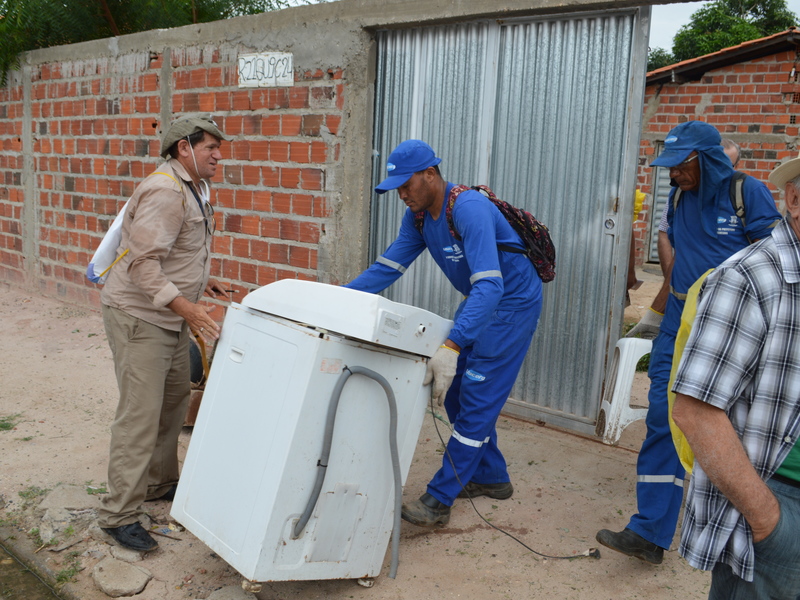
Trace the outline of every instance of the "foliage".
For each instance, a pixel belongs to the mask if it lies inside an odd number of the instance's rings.
[[[786,7],[786,0],[716,0],[705,4],[691,16],[690,23],[680,28],[673,40],[673,53],[675,61],[686,60],[707,54],[748,41],[783,31],[797,23],[797,16]]]
[[[45,488],[41,488],[37,486],[30,486],[24,490],[18,492],[18,494],[23,500],[30,501],[35,499],[46,494],[50,490]]]
[[[19,66],[19,54],[28,50],[122,35],[154,29],[176,27],[189,24],[207,22],[283,8],[289,5],[287,0],[69,0],[0,0],[0,71],[4,85],[8,68]]]
[[[668,51],[659,47],[650,49],[648,53],[647,71],[649,72],[672,64],[676,62],[674,56]]]
[[[7,416],[0,417],[0,431],[6,431],[13,430],[17,424],[20,416],[19,414],[16,414]]]
[[[66,559],[64,562],[64,568],[56,574],[56,582],[59,584],[63,584],[75,580],[75,576],[83,569],[80,559],[80,553],[73,551],[68,554]]]
[[[92,480],[88,480],[85,484],[86,491],[88,495],[97,495],[104,494],[108,493],[107,486],[105,482],[101,483],[97,485],[94,485]]]

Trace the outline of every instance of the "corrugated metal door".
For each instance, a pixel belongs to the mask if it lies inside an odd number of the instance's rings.
[[[440,169],[447,180],[468,184],[487,183],[500,197],[531,211],[551,228],[558,254],[556,281],[545,285],[544,307],[538,330],[506,411],[592,433],[600,402],[607,352],[619,336],[632,217],[635,166],[638,147],[647,37],[639,9],[513,21],[461,24],[409,30],[379,32],[373,176],[375,184],[385,176],[386,156],[403,139],[418,138],[428,141],[443,159]],[[451,317],[460,299],[426,253],[385,295]],[[394,192],[373,198],[371,254],[374,259],[394,239],[405,207]]]
[[[653,209],[651,213],[649,254],[648,261],[651,262],[659,263],[657,244],[658,240],[658,228],[665,205],[666,206],[671,188],[670,184],[669,169],[657,167],[653,167],[653,179],[654,183],[652,196],[653,200]],[[663,144],[659,143],[657,147],[657,156],[663,149]]]

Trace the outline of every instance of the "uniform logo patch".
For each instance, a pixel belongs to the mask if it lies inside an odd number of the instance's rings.
[[[720,224],[724,223],[728,220],[724,217],[721,217],[721,216],[717,218],[717,222]]]
[[[665,144],[668,143],[672,143],[677,141],[679,139],[675,136],[670,136],[665,139]]]
[[[474,381],[478,381],[480,382],[485,381],[486,377],[482,375],[471,369],[467,369],[465,373],[466,377]]]
[[[396,169],[396,165],[392,163],[387,163],[387,171],[391,172],[392,171]]]

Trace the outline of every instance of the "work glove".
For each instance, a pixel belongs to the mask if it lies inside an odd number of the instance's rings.
[[[649,308],[641,319],[625,336],[627,338],[637,338],[652,340],[657,336],[660,330],[660,324],[664,315],[650,308]]]
[[[422,385],[427,385],[433,382],[431,394],[432,399],[436,401],[438,406],[442,406],[447,392],[451,385],[455,375],[459,353],[458,351],[449,347],[442,345],[428,362],[427,369]]]

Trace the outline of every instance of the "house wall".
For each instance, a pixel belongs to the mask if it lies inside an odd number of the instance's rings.
[[[288,276],[336,283],[350,279],[366,266],[369,235],[369,195],[372,136],[375,30],[490,18],[505,18],[635,6],[635,1],[511,0],[495,3],[477,0],[343,0],[199,25],[154,31],[28,52],[21,56],[21,69],[12,72],[0,95],[0,280],[89,306],[99,306],[99,287],[87,282],[83,273],[92,253],[121,206],[144,176],[158,168],[159,135],[173,116],[188,112],[210,112],[232,140],[223,145],[223,167],[213,182],[212,198],[218,210],[212,274],[229,282],[240,293]],[[237,82],[237,54],[266,51],[292,52],[294,63],[294,83],[282,88],[240,89]]]
[[[656,156],[656,144],[663,141],[672,128],[688,120],[701,120],[716,126],[723,138],[730,138],[741,145],[742,153],[737,169],[757,178],[768,185],[781,209],[779,192],[768,183],[767,176],[787,156],[796,156],[800,140],[800,83],[789,81],[789,76],[796,59],[795,53],[789,51],[709,71],[699,81],[650,85],[646,89],[639,162],[638,181],[640,189],[649,196],[634,226],[635,230],[637,265],[646,261],[649,244],[651,198],[653,170],[649,165]]]

